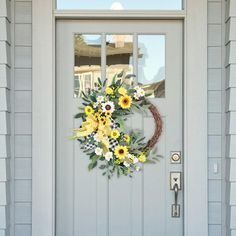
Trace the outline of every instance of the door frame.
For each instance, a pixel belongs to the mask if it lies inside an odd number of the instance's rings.
[[[33,82],[32,89],[33,93],[32,98],[32,128],[33,132],[32,137],[32,236],[39,236],[44,235],[51,236],[55,236],[55,93],[55,25],[57,19],[141,19],[182,19],[184,22],[184,55],[183,81],[184,110],[183,119],[184,147],[183,146],[184,163],[184,235],[191,236],[199,235],[204,236],[208,236],[208,213],[207,174],[208,170],[207,159],[207,0],[185,0],[185,10],[177,11],[117,11],[115,15],[108,11],[92,11],[62,10],[54,10],[54,0],[36,0],[32,2],[33,34],[32,39],[33,43],[32,56],[32,72]]]

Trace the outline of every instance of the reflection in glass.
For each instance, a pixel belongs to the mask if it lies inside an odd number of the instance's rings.
[[[151,97],[165,97],[165,35],[139,35],[138,38],[138,82],[143,88],[146,92],[152,94]]]
[[[107,35],[106,38],[106,77],[108,80],[108,84],[110,84],[112,79],[115,74],[120,73],[123,71],[123,77],[128,74],[133,74],[133,36],[131,35],[122,35],[116,34],[118,35]]]
[[[101,9],[122,10],[124,9],[129,10],[181,10],[182,8],[182,0],[145,0],[147,1],[141,0],[136,1],[132,0],[121,0],[117,1],[111,0],[63,0],[57,0],[57,9],[92,9],[97,10]]]
[[[82,95],[82,91],[86,93],[89,89],[93,89],[98,81],[98,78],[101,78],[101,35],[91,35],[79,34],[75,34],[74,37],[74,97],[79,97]]]

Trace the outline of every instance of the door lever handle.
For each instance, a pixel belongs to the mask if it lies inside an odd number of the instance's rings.
[[[179,190],[181,190],[181,173],[179,172],[171,172],[170,179],[170,187],[172,191],[173,189],[174,195],[174,204],[172,204],[171,209],[171,216],[175,218],[180,217],[180,204],[178,204],[178,198]]]
[[[174,196],[175,200],[174,205],[177,205],[178,203],[178,194],[179,188],[177,183],[175,183],[174,186],[174,194],[175,198]]]

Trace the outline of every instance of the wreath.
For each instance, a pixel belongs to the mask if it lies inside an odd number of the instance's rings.
[[[151,151],[157,142],[161,134],[162,128],[162,122],[161,117],[157,109],[147,98],[151,94],[145,94],[145,91],[139,86],[131,86],[125,83],[117,73],[113,78],[111,84],[108,84],[107,78],[103,83],[99,78],[94,89],[89,90],[86,94],[82,91],[83,107],[78,108],[82,111],[75,115],[75,118],[82,118],[82,125],[78,128],[74,129],[74,135],[72,138],[79,141],[81,145],[81,149],[89,156],[90,162],[87,169],[91,170],[98,165],[100,169],[104,170],[103,175],[107,175],[110,179],[115,172],[119,176],[123,175],[132,177],[133,173],[141,170],[142,164],[147,163],[154,163],[157,158]],[[129,130],[126,126],[125,122],[130,115],[137,111],[145,112],[149,108],[155,122],[155,132],[150,140],[146,142],[140,131],[133,130]]]

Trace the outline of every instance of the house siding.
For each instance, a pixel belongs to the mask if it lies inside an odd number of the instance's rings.
[[[30,236],[31,232],[32,190],[31,160],[32,154],[31,155],[32,143],[31,113],[32,109],[31,106],[32,98],[31,94],[32,74],[32,30],[31,1],[16,1],[14,3],[14,70],[14,92],[12,104],[14,104],[14,173],[13,171],[14,179],[14,227],[13,231],[15,236]]]
[[[224,192],[225,186],[225,148],[224,128],[225,124],[224,113],[225,106],[224,99],[225,95],[224,90],[225,85],[224,84],[225,77],[224,76],[224,56],[225,52],[224,43],[224,16],[225,0],[208,0],[208,203],[209,215],[208,220],[209,226],[208,228],[209,236],[216,236],[225,235],[225,204],[224,206],[225,198]]]
[[[236,236],[236,101],[236,39],[236,0],[226,0],[226,16],[225,20],[226,28],[226,36],[225,40],[226,50],[226,61],[225,65],[226,71],[226,113],[227,121],[226,132],[227,148],[226,152],[228,173],[226,177],[227,187],[227,222],[228,220],[227,229],[227,235],[232,236]]]
[[[9,157],[10,134],[8,121],[10,122],[10,110],[7,98],[12,91],[12,103],[13,122],[12,131],[14,147],[12,165],[14,168],[12,172],[13,191],[12,201],[13,209],[11,226],[12,230],[12,235],[19,236],[31,236],[32,174],[31,175],[32,150],[32,129],[31,125],[32,121],[32,110],[31,106],[32,100],[32,91],[31,87],[32,79],[32,23],[31,25],[32,17],[31,13],[32,3],[30,0],[16,0],[12,2],[12,7],[14,14],[14,21],[12,21],[12,27],[14,27],[14,37],[11,44],[14,48],[14,64],[12,68],[14,75],[12,82],[12,90],[10,91],[9,81],[10,75],[10,66],[6,62],[2,63],[1,52],[0,55],[0,101],[4,101],[4,103],[0,102],[0,107],[4,107],[5,110],[0,109],[0,123],[5,125],[0,127],[0,146],[6,149],[0,149],[0,160],[6,164],[0,165],[0,193],[2,193],[1,189],[8,185],[7,177],[2,178],[1,171],[6,172],[7,160]],[[209,170],[208,174],[209,236],[216,236],[225,235],[225,204],[224,206],[225,196],[224,192],[225,184],[225,158],[224,128],[225,124],[224,115],[225,107],[224,98],[225,94],[224,65],[224,57],[225,47],[223,46],[225,41],[224,34],[224,26],[225,0],[208,0],[208,166]],[[235,196],[236,178],[235,174],[236,168],[236,151],[235,147],[236,137],[235,122],[228,127],[227,144],[230,163],[230,174],[228,179],[230,183],[230,200],[228,204],[230,207],[230,214],[232,235],[236,235],[236,227],[233,219],[236,219],[236,210]],[[230,60],[231,64],[226,69],[227,85],[228,88],[236,88],[235,73],[236,75],[236,65],[233,64],[236,55],[231,53]],[[234,119],[235,102],[230,98],[235,95],[234,90],[229,90],[226,96],[228,103],[227,107],[234,110],[227,112],[227,116],[230,121]],[[0,222],[2,221],[2,208],[4,213],[4,220],[8,217],[6,213],[8,202],[3,203],[7,195],[5,190],[4,195],[0,194]],[[235,30],[227,30],[231,27],[226,27],[229,42],[228,51],[234,46]],[[1,17],[1,5],[0,8],[0,33],[2,30],[2,25],[10,25],[10,20],[5,16]],[[10,42],[0,39],[0,52],[5,47],[9,52],[10,48]],[[227,24],[235,27],[236,18],[230,17]],[[2,229],[0,224],[0,236],[2,231],[6,232],[7,227]],[[232,15],[233,10],[227,10]],[[8,54],[5,55],[9,58]]]
[[[10,196],[10,155],[10,113],[11,115],[10,106],[10,82],[11,58],[10,56],[11,52],[11,46],[10,29],[11,31],[10,1],[6,0],[2,0],[0,3],[0,236],[6,236],[10,235]]]

